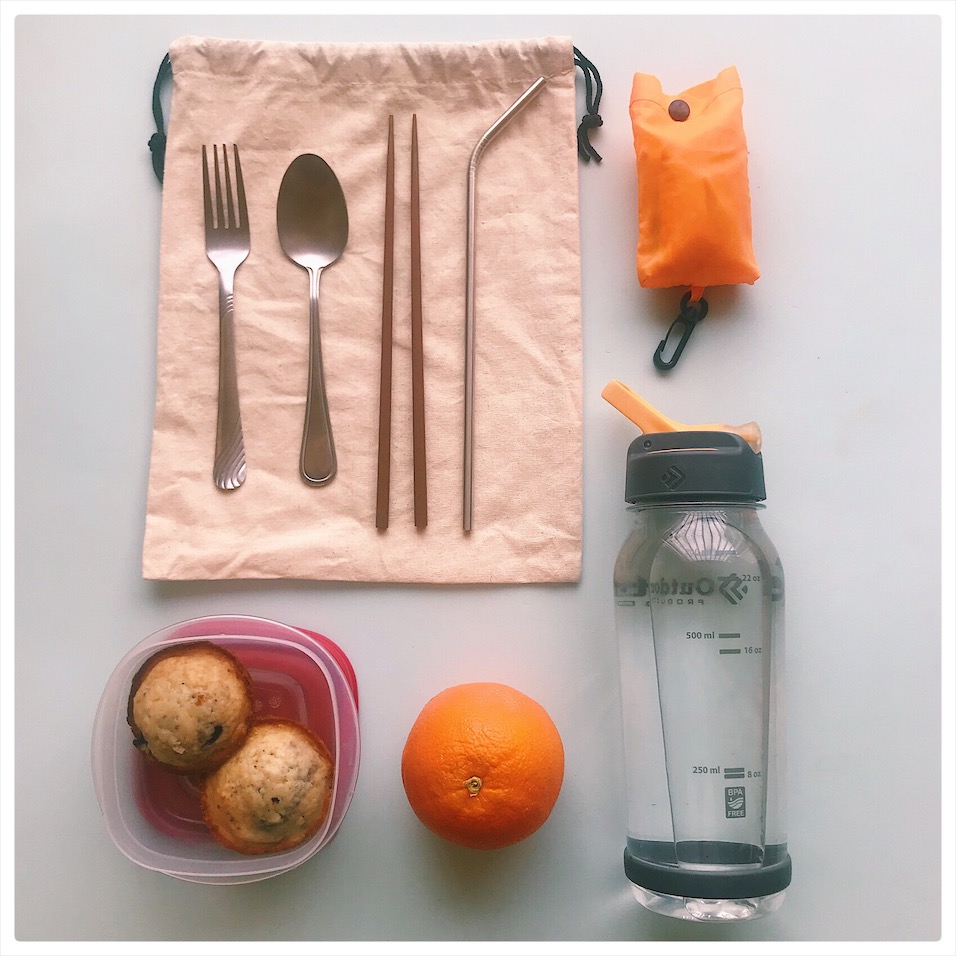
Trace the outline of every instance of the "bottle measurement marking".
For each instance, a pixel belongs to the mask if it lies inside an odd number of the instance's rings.
[[[732,767],[710,766],[706,764],[692,766],[692,774],[697,775],[723,775],[724,779],[757,779],[762,778],[762,771],[758,770],[749,770],[745,767]]]
[[[719,654],[724,655],[739,655],[741,652],[740,647],[730,648],[721,647],[719,650]],[[720,640],[726,640],[730,639],[735,640],[739,640],[741,636],[739,632],[724,632],[719,635]]]

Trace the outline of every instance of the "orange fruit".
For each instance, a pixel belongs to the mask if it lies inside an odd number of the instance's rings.
[[[425,826],[448,841],[475,849],[497,849],[522,841],[541,827],[553,809],[563,782],[564,751],[559,732],[545,709],[531,697],[500,683],[467,683],[448,688],[427,703],[412,726],[402,754],[402,781],[412,809]]]

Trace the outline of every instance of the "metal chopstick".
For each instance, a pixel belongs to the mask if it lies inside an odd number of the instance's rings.
[[[417,115],[412,117],[411,165],[411,305],[412,357],[413,451],[414,475],[414,512],[416,528],[425,528],[427,524],[427,499],[424,378],[422,291],[419,170]]]
[[[389,114],[386,171],[384,257],[379,423],[378,465],[376,507],[376,529],[384,530],[388,528],[389,514],[391,433],[392,347],[393,268],[394,262],[394,118]]]

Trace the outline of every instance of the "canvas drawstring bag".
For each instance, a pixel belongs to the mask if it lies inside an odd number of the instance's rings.
[[[299,44],[185,37],[169,48],[172,97],[165,131],[158,91],[153,98],[158,130],[149,147],[162,188],[156,398],[143,553],[143,575],[153,580],[288,579],[453,584],[577,581],[581,563],[582,381],[578,158],[600,160],[587,137],[599,124],[600,79],[566,37],[456,44]],[[397,222],[407,221],[408,135],[414,113],[420,142],[421,222],[429,520],[423,531],[412,524],[411,394],[396,385],[393,392],[392,520],[385,534],[374,527],[387,117],[395,120]],[[310,152],[323,157],[341,181],[351,224],[346,251],[321,279],[322,351],[338,461],[336,480],[316,489],[297,474],[308,368],[308,287],[301,270],[284,256],[276,233],[276,200],[282,175],[296,155]],[[238,374],[248,473],[236,491],[220,492],[211,478],[216,422],[218,331],[217,275],[204,249],[201,148],[215,144],[238,144],[249,209],[252,251],[236,275],[234,304]],[[475,527],[464,535],[461,521],[463,332],[467,166],[472,148],[491,123],[540,75],[547,87],[486,152],[478,175],[477,323],[474,454]],[[408,234],[395,231],[395,383],[409,381]],[[587,76],[587,122],[576,120],[575,79],[578,66]]]

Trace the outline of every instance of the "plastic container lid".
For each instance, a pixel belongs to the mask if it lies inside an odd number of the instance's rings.
[[[95,717],[92,741],[92,771],[95,790],[110,836],[121,852],[138,865],[190,882],[217,884],[247,883],[269,878],[301,865],[331,840],[343,821],[357,783],[360,755],[357,689],[351,664],[341,648],[322,635],[259,618],[240,616],[220,616],[189,620],[157,632],[135,646],[116,666],[103,692]],[[324,827],[307,842],[287,851],[248,856],[224,848],[211,837],[202,820],[196,780],[172,773],[144,759],[134,748],[127,718],[127,703],[132,680],[140,665],[161,647],[204,639],[228,648],[247,666],[252,676],[257,712],[290,718],[306,725],[326,743],[336,764],[331,813]]]

